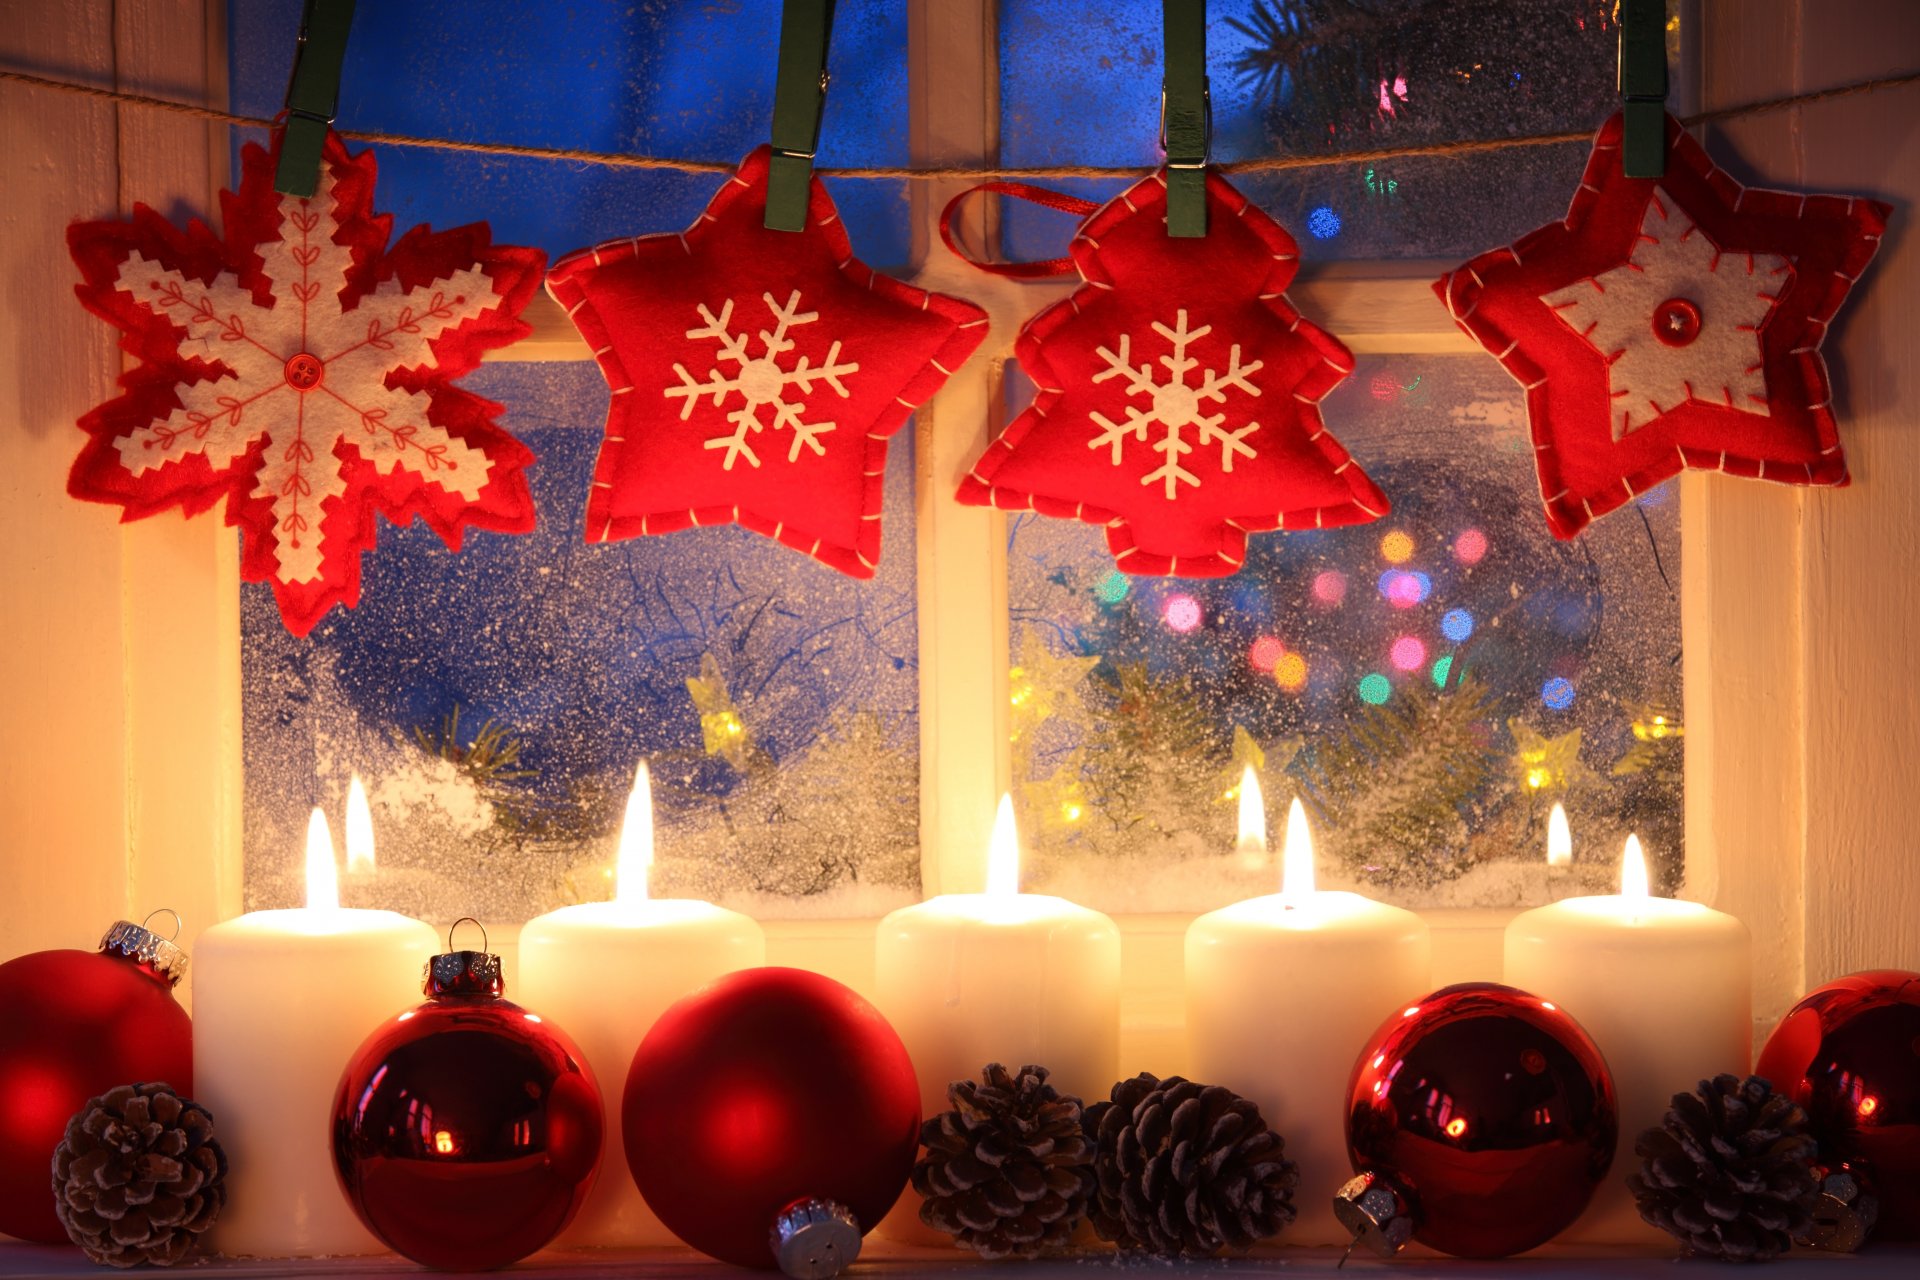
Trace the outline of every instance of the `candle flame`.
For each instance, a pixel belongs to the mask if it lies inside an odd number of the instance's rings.
[[[1268,855],[1267,831],[1262,788],[1252,766],[1244,767],[1238,790],[1238,822],[1235,848],[1244,865],[1257,868],[1266,864]]]
[[[1648,870],[1641,844],[1635,834],[1630,834],[1626,840],[1621,867],[1621,897],[1645,899],[1650,896]]]
[[[1569,825],[1563,805],[1557,802],[1553,806],[1549,817],[1547,843],[1547,863],[1549,867],[1563,867],[1569,865],[1572,859],[1572,843]]]
[[[647,764],[643,759],[637,767],[634,784],[626,805],[618,848],[614,899],[618,902],[638,902],[647,900],[649,893],[649,872],[654,861],[655,845],[650,776]]]
[[[989,846],[985,894],[996,897],[1009,897],[1019,894],[1019,840],[1010,795],[1003,793],[998,807]]]
[[[372,873],[376,866],[374,836],[369,802],[361,777],[356,773],[351,777],[345,816],[346,863],[348,873]]]
[[[1281,896],[1288,900],[1288,905],[1303,905],[1313,896],[1315,889],[1315,859],[1311,835],[1302,803],[1296,796],[1290,804],[1283,850],[1283,867]]]
[[[306,856],[306,906],[310,909],[334,910],[339,908],[338,875],[330,829],[323,811],[316,805],[309,820]]]

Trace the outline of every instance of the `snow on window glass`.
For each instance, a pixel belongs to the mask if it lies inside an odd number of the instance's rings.
[[[463,385],[506,406],[499,420],[539,455],[530,475],[541,525],[530,537],[470,533],[456,555],[423,527],[382,527],[357,610],[333,613],[306,641],[285,634],[265,587],[242,588],[247,906],[299,903],[306,810],[320,803],[340,826],[350,776],[364,777],[377,841],[378,871],[345,884],[346,899],[443,920],[470,913],[503,922],[608,894],[616,829],[637,760],[651,760],[660,834],[655,893],[719,898],[762,914],[873,915],[918,895],[918,751],[911,430],[898,436],[888,463],[885,549],[877,578],[862,583],[731,526],[589,546],[582,516],[609,396],[597,367],[584,363],[487,365]],[[341,92],[342,127],[735,160],[764,140],[770,123],[778,1],[636,6],[464,5],[424,0],[358,9]],[[496,238],[561,253],[612,236],[685,227],[722,180],[384,146],[376,202],[397,227],[491,219]],[[824,163],[905,163],[905,9],[889,0],[842,0],[822,147]],[[261,0],[231,7],[234,108],[269,115],[281,104],[300,0]],[[901,266],[908,255],[907,201],[899,183],[843,182],[833,188],[857,250],[873,264]]]
[[[1636,829],[1671,879],[1679,867],[1682,816],[1677,492],[1664,484],[1567,544],[1551,538],[1541,513],[1518,389],[1494,362],[1464,357],[1362,357],[1354,375],[1322,404],[1327,420],[1395,503],[1387,520],[1346,529],[1252,536],[1244,569],[1221,579],[1144,579],[1116,573],[1098,528],[1028,515],[1012,517],[1009,541],[1015,786],[1034,861],[1028,885],[1117,911],[1203,908],[1274,888],[1279,859],[1248,865],[1233,850],[1241,771],[1251,765],[1264,783],[1274,823],[1296,793],[1316,820],[1323,880],[1413,904],[1508,905],[1611,880],[1622,838]],[[1566,878],[1550,880],[1544,862],[1547,819],[1556,801],[1569,811],[1577,858]]]

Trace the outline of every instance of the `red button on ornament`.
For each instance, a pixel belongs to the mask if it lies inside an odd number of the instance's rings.
[[[1653,330],[1656,337],[1666,345],[1677,348],[1689,345],[1699,337],[1702,321],[1701,311],[1695,303],[1683,298],[1669,298],[1655,309],[1653,317]]]
[[[302,352],[287,360],[284,370],[286,382],[297,391],[306,392],[320,385],[324,375],[324,364],[320,359],[308,353]]]

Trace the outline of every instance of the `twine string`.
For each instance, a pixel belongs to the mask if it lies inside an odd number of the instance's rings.
[[[736,162],[469,141],[374,131],[336,130],[341,138],[373,144],[558,161],[607,167],[726,175],[735,172]],[[1325,153],[1263,157],[1213,164],[1210,168],[1222,174],[1262,173],[1426,157],[1454,157],[1591,140],[1590,129]],[[819,166],[815,171],[823,176],[862,179],[932,181],[981,181],[999,179],[1115,178],[1136,176],[1151,166],[1058,165],[1030,167],[956,166]],[[243,127],[274,128],[273,119],[231,113],[175,100],[98,87],[10,70],[0,70],[0,81]],[[1897,88],[1920,81],[1920,70],[1695,113],[1680,119],[1688,127]]]

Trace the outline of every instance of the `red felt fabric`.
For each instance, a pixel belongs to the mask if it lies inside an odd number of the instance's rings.
[[[330,134],[320,190],[308,201],[273,191],[279,133],[270,149],[244,148],[240,189],[222,193],[223,236],[196,219],[180,229],[143,204],[127,220],[76,223],[67,242],[83,278],[75,292],[87,309],[123,331],[122,348],[141,362],[119,379],[124,393],[79,420],[89,438],[69,473],[74,497],[118,505],[128,521],[176,507],[191,516],[226,498],[226,521],[243,531],[242,576],[271,583],[288,630],[303,636],[336,604],[358,603],[361,554],[376,544],[375,511],[402,525],[419,516],[456,551],[467,526],[518,533],[532,529],[536,514],[523,472],[534,455],[493,422],[500,408],[451,384],[490,351],[531,332],[519,317],[538,283],[546,258],[538,249],[494,245],[485,222],[439,232],[416,226],[389,247],[391,217],[371,211],[377,168],[371,151],[351,154]],[[302,392],[272,370],[306,351],[320,384]],[[126,280],[141,259],[171,274],[147,287]],[[485,293],[435,288],[470,270]]]
[[[563,257],[548,276],[548,288],[594,351],[613,394],[586,515],[586,540],[598,542],[734,521],[857,578],[872,577],[880,555],[883,482],[889,439],[971,354],[988,332],[986,314],[970,303],[917,289],[858,262],[825,185],[815,179],[805,231],[784,233],[763,226],[768,148],[752,152],[688,230],[613,241]],[[805,444],[794,424],[833,426]],[[776,308],[796,316],[782,332]],[[832,380],[819,376],[822,369],[844,369]],[[709,318],[728,321],[718,337]]]
[[[1562,540],[1686,467],[1802,485],[1845,485],[1849,478],[1831,405],[1831,389],[1821,348],[1831,320],[1878,249],[1890,206],[1861,198],[1747,188],[1716,167],[1699,144],[1669,116],[1667,174],[1659,180],[1625,178],[1620,161],[1621,117],[1602,125],[1566,217],[1466,263],[1433,286],[1460,327],[1497,358],[1524,388],[1548,526]],[[1600,350],[1556,314],[1542,296],[1600,276],[1630,259],[1656,191],[1663,191],[1723,255],[1783,255],[1792,265],[1757,333],[1765,380],[1764,415],[1702,398],[1687,398],[1615,440],[1610,366],[1617,354]]]
[[[1290,236],[1221,177],[1208,176],[1208,236],[1176,239],[1165,233],[1165,181],[1154,174],[1095,212],[1074,238],[1069,251],[1085,282],[1072,296],[1035,317],[1019,336],[1015,354],[1038,388],[1035,400],[986,450],[959,487],[958,500],[1101,524],[1120,570],[1141,575],[1222,576],[1241,567],[1248,532],[1337,526],[1375,520],[1390,510],[1388,500],[1326,429],[1317,404],[1353,367],[1353,357],[1338,340],[1300,317],[1283,293],[1297,271],[1298,247]],[[1176,344],[1154,326],[1178,333],[1183,312],[1188,336],[1210,331],[1185,343],[1184,371],[1171,367]],[[1218,430],[1237,434],[1246,453],[1203,431],[1194,414],[1218,419]],[[1118,355],[1123,336],[1131,343],[1125,363],[1139,375],[1122,373],[1101,349]],[[1148,416],[1118,442],[1098,419],[1124,427],[1141,413]],[[1215,391],[1193,397],[1144,390],[1149,377],[1156,386]],[[1246,387],[1227,383],[1236,346]],[[1192,478],[1168,480],[1161,468],[1171,460]]]

